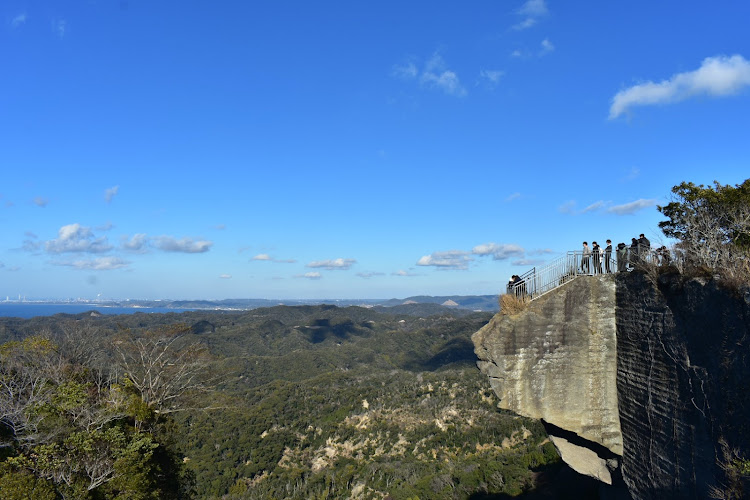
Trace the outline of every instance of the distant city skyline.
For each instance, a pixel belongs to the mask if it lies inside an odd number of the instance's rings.
[[[0,297],[186,299],[266,298],[270,299],[397,298],[418,295],[484,295],[501,293],[510,277],[591,241],[628,242],[640,233],[661,244],[657,205],[668,203],[671,187],[681,182],[737,184],[750,176],[747,134],[750,111],[750,3],[675,2],[581,3],[546,1],[414,2],[257,4],[230,0],[219,5],[178,2],[28,2],[10,0],[0,5],[0,49],[4,72],[0,96]]]

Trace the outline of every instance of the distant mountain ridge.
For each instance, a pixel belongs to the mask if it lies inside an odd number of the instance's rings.
[[[283,299],[279,300],[267,299],[180,300],[136,300],[77,302],[75,304],[90,304],[94,310],[97,306],[104,307],[147,308],[161,308],[182,310],[186,309],[203,310],[251,310],[264,307],[272,307],[281,305],[290,306],[296,306],[329,304],[341,307],[352,306],[391,308],[397,306],[436,305],[453,309],[465,309],[471,311],[498,312],[498,295],[470,295],[434,296],[420,295],[399,299],[322,299],[316,300],[294,299]],[[38,304],[47,303],[51,304],[68,302],[56,301],[42,302]],[[436,308],[427,308],[434,314],[440,313]]]

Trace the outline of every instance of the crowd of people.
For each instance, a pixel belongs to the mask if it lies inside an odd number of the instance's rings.
[[[671,265],[671,254],[665,245],[652,250],[650,241],[642,232],[638,238],[632,238],[629,246],[621,241],[614,250],[611,240],[607,238],[605,247],[600,246],[595,240],[591,246],[585,241],[578,261],[579,253],[575,252],[575,260],[578,274],[607,274],[615,272],[615,264],[618,272],[625,272],[636,268],[639,263],[650,263],[662,266]],[[518,275],[512,275],[507,286],[508,293],[514,293],[519,296],[524,296],[528,293],[532,293],[532,289],[527,289],[527,283]]]

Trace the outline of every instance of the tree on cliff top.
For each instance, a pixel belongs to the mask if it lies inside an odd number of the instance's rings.
[[[721,268],[730,272],[742,271],[747,272],[750,267],[750,178],[735,186],[723,185],[715,181],[713,186],[696,185],[691,182],[684,182],[672,188],[673,201],[665,206],[658,206],[657,209],[669,219],[658,224],[666,236],[680,240],[678,247],[684,254],[686,263],[692,267],[705,266],[713,269]]]

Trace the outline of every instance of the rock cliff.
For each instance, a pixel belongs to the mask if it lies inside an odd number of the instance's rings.
[[[750,296],[748,289],[734,290],[721,286],[713,279],[686,279],[676,274],[659,276],[656,282],[642,273],[629,273],[617,278],[617,380],[623,443],[622,474],[634,498],[707,498],[722,490],[726,498],[743,498],[742,484],[725,473],[724,466],[734,449],[747,459],[750,446]]]
[[[727,467],[736,456],[750,457],[750,289],[722,287],[712,278],[685,278],[677,274],[654,276],[633,272],[614,276],[581,277],[531,302],[525,310],[515,315],[499,314],[473,336],[480,369],[487,375],[503,406],[519,414],[542,419],[621,456],[621,475],[633,498],[707,498],[723,491],[723,498],[739,498],[750,494],[746,480],[740,478]],[[555,441],[564,459],[581,472],[598,477],[597,466],[578,468],[573,464],[581,453],[566,453],[567,444]]]
[[[538,418],[606,448],[620,456],[623,451],[617,400],[616,367],[616,353],[615,287],[614,276],[582,277],[532,302],[525,310],[515,315],[498,314],[483,328],[474,334],[473,339],[481,370],[489,376],[491,385],[501,400],[500,405],[521,415]],[[575,469],[610,482],[601,472],[601,464],[594,463],[590,468],[576,461],[568,462]]]

